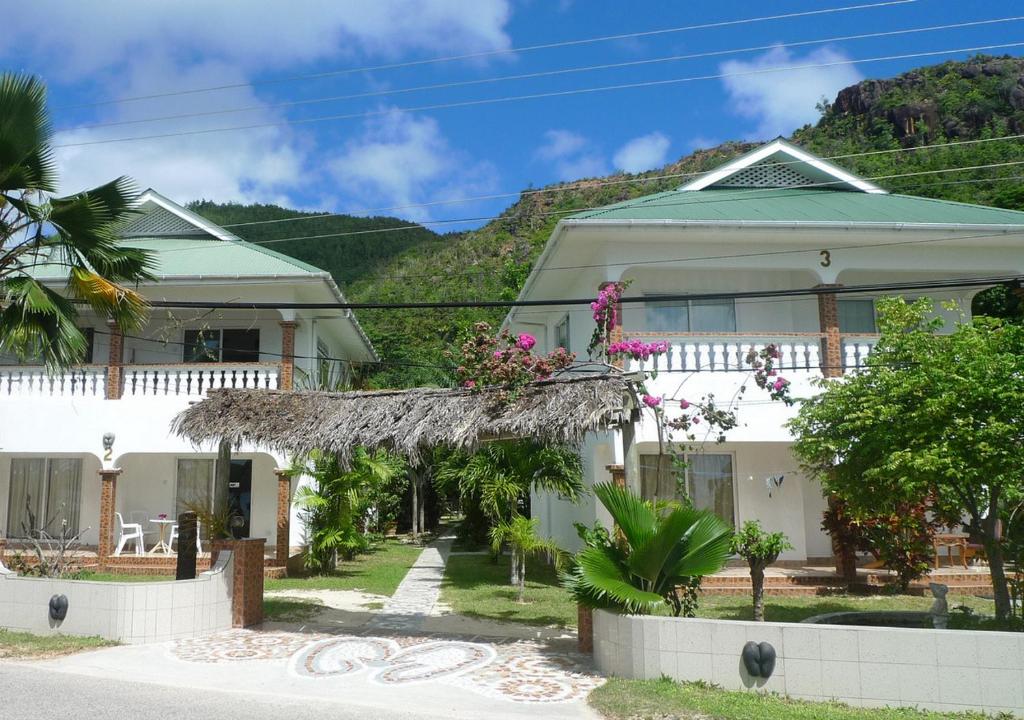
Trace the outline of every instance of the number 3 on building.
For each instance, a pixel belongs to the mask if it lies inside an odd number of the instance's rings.
[[[823,250],[819,252],[821,257],[820,265],[823,267],[830,267],[832,263],[831,262],[831,255],[829,250]]]

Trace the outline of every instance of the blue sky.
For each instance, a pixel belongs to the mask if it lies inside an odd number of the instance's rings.
[[[36,0],[8,11],[0,67],[39,74],[48,85],[66,191],[78,190],[124,174],[181,202],[204,197],[218,201],[271,202],[307,209],[341,211],[415,205],[384,213],[424,221],[493,215],[511,200],[447,202],[624,170],[646,170],[726,139],[767,139],[816,119],[815,102],[862,78],[890,76],[913,67],[966,56],[952,49],[1024,41],[1022,21],[788,48],[773,45],[1023,15],[1024,5],[1007,0],[967,3],[951,0],[921,0],[892,6],[657,35],[298,80],[297,76],[574,40],[859,4],[854,0],[715,1],[455,0],[296,0],[292,2],[116,0],[92,3]],[[589,66],[760,47],[768,49],[559,75],[296,105],[284,103]],[[603,92],[410,112],[406,108],[724,73],[730,77]],[[128,142],[81,144],[106,139],[314,119],[332,114],[358,117]],[[942,50],[939,56],[779,72],[750,73],[762,69]],[[85,126],[238,108],[247,111],[102,127]],[[229,89],[124,102],[110,100],[224,85]],[[992,51],[1022,55],[1024,47]]]

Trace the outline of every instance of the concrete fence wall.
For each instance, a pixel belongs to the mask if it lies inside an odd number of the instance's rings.
[[[856,706],[911,706],[948,711],[981,710],[989,713],[1008,712],[1024,715],[1024,634],[1014,633],[750,622],[620,615],[604,611],[594,611],[594,662],[603,673],[627,678],[654,679],[665,676],[681,681],[707,681],[731,690],[762,690],[808,700],[837,700]],[[771,643],[777,654],[776,668],[769,679],[749,676],[740,655],[748,641]]]
[[[0,563],[0,628],[29,632],[42,635],[57,634],[96,636],[127,644],[154,642],[199,636],[232,627],[232,595],[235,562],[233,552],[223,552],[213,568],[192,580],[157,582],[103,582],[25,577],[18,576]],[[68,601],[68,610],[64,621],[50,620],[49,601],[55,595],[65,595]]]

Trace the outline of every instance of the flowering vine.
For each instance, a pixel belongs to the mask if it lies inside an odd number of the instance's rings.
[[[460,363],[455,372],[458,383],[465,388],[476,391],[489,387],[499,387],[497,398],[499,402],[510,402],[517,398],[523,387],[532,382],[549,379],[558,371],[569,367],[575,361],[575,355],[561,347],[543,356],[533,354],[532,350],[536,344],[536,339],[528,333],[514,335],[506,329],[496,336],[487,322],[478,322],[473,327],[472,334],[463,342],[457,355],[450,350],[445,353],[446,357]]]

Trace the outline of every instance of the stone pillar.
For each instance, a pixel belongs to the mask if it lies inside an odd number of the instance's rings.
[[[839,326],[837,294],[833,293],[818,293],[818,300],[820,331],[822,335],[821,357],[822,373],[824,377],[839,377],[843,375],[842,361],[842,347]],[[831,288],[842,287],[837,284],[821,284],[815,288]]]
[[[122,393],[123,377],[123,353],[124,339],[122,330],[114,320],[108,320],[109,334],[109,352],[107,374],[106,399],[119,399]]]
[[[264,559],[265,538],[248,539],[234,540],[219,539],[212,541],[211,556],[211,567],[215,566],[220,552],[228,551],[233,554],[234,562],[232,581],[232,627],[241,628],[259,624],[263,621]]]
[[[280,566],[286,566],[289,557],[290,537],[290,510],[291,488],[291,476],[287,470],[278,468],[274,470],[278,481],[277,506],[276,541],[276,564]]]
[[[281,370],[277,388],[284,390],[292,390],[294,381],[295,329],[297,326],[297,322],[293,321],[281,321],[279,324],[282,330]]]
[[[101,568],[106,559],[112,555],[116,547],[116,542],[114,536],[115,521],[116,485],[117,477],[121,474],[122,470],[118,468],[105,468],[98,471],[101,481],[100,516],[99,521],[98,557]]]

